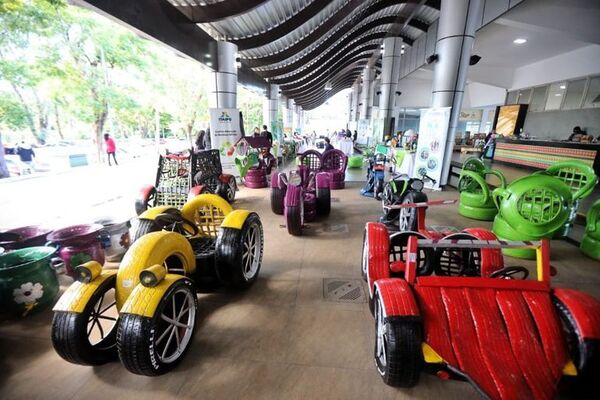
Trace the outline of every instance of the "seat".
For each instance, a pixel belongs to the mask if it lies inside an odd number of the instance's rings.
[[[331,177],[330,186],[331,189],[343,189],[345,185],[344,183],[345,179],[345,172],[349,158],[341,151],[337,149],[332,149],[324,152],[321,158],[321,171],[329,173]]]

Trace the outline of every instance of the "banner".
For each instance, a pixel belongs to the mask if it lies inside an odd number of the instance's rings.
[[[437,181],[434,185],[432,182],[425,182],[426,186],[433,189],[439,189],[439,186],[443,164],[450,116],[450,107],[438,108],[422,109],[421,113],[418,137],[418,141],[416,157],[412,176],[419,178],[426,175]]]
[[[210,120],[210,126],[211,148],[220,150],[221,162],[224,173],[239,175],[234,162],[235,157],[234,144],[242,137],[241,133],[239,113],[239,109],[227,108],[209,108]]]

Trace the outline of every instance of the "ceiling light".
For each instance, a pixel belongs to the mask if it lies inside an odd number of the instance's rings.
[[[210,67],[212,67],[212,62],[207,62],[206,65]]]
[[[380,47],[381,50],[383,50],[385,46],[382,44]]]
[[[560,89],[564,89],[562,90],[566,89],[566,85],[560,85]]]
[[[561,94],[560,93],[556,93],[555,96],[561,96]]]
[[[332,85],[330,81],[327,81],[325,84],[324,90],[327,91],[333,90],[332,89]]]
[[[405,52],[404,48],[403,50],[402,48],[400,53],[402,56]]]
[[[527,42],[527,39],[522,38],[518,38],[514,40],[513,43],[518,44],[523,44]]]

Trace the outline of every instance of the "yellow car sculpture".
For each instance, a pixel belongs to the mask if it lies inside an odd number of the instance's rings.
[[[92,261],[76,267],[77,281],[70,286],[55,305],[52,332],[52,342],[58,354],[67,361],[85,365],[97,365],[119,358],[126,368],[133,373],[145,375],[160,375],[170,370],[182,359],[192,340],[196,325],[197,303],[197,280],[211,275],[221,283],[236,289],[248,289],[256,280],[262,263],[263,245],[263,228],[259,217],[256,213],[244,210],[233,210],[227,202],[217,195],[199,195],[187,202],[180,211],[169,207],[158,207],[147,210],[139,217],[144,221],[155,221],[155,226],[146,222],[144,230],[148,232],[142,236],[138,226],[138,238],[128,250],[117,270],[103,270],[101,265]],[[158,225],[168,230],[154,231]]]

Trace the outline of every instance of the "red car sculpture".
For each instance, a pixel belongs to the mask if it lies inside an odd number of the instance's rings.
[[[496,399],[550,399],[556,396],[561,381],[575,378],[579,387],[590,388],[600,371],[600,301],[589,295],[575,290],[550,287],[551,274],[549,242],[511,242],[492,240],[435,240],[409,236],[403,261],[391,261],[390,235],[382,223],[369,223],[367,227],[367,248],[368,280],[373,292],[376,335],[374,356],[377,369],[388,386],[411,387],[417,385],[421,371],[428,371],[443,379],[458,379],[470,381],[485,397]],[[420,271],[420,251],[433,251],[434,255],[478,253],[483,256],[485,251],[499,252],[502,248],[524,248],[535,248],[537,256],[537,280],[525,280],[530,271],[523,267],[504,267],[500,263],[477,277],[456,275],[428,276]]]

